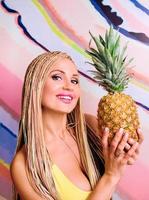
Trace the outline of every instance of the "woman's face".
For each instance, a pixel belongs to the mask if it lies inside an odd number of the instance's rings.
[[[54,64],[50,69],[48,78],[45,83],[43,90],[42,101],[42,107],[52,111],[64,113],[70,113],[75,107],[77,103],[80,96],[79,76],[78,72],[75,65],[71,60],[67,59],[62,59]]]

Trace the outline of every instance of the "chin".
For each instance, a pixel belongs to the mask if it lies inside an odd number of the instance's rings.
[[[59,113],[68,114],[72,112],[74,110],[72,109],[66,109],[64,110],[57,110]]]
[[[71,113],[73,111],[77,104],[73,103],[75,104],[71,104],[67,105],[66,104],[62,105],[61,104],[49,105],[43,106],[48,110],[56,113],[67,114]]]
[[[76,106],[75,104],[75,106],[67,107],[68,106],[64,107],[62,107],[60,108],[59,106],[59,109],[54,110],[60,113],[63,113],[68,114],[72,112]]]

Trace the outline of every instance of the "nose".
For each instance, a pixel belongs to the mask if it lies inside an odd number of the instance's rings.
[[[72,84],[70,80],[65,80],[63,86],[64,91],[65,90],[69,90],[72,91],[73,89],[73,88]]]

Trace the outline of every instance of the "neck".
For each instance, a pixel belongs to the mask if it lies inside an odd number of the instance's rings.
[[[42,113],[43,123],[43,127],[45,140],[47,140],[47,141],[55,137],[57,137],[64,138],[66,133],[67,133],[66,130],[67,118],[67,114],[63,113],[59,113],[57,112],[51,111],[44,109]]]

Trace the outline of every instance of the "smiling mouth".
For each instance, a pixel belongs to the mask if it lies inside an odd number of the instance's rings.
[[[58,99],[62,102],[68,104],[72,102],[73,98],[71,95],[57,95]]]

